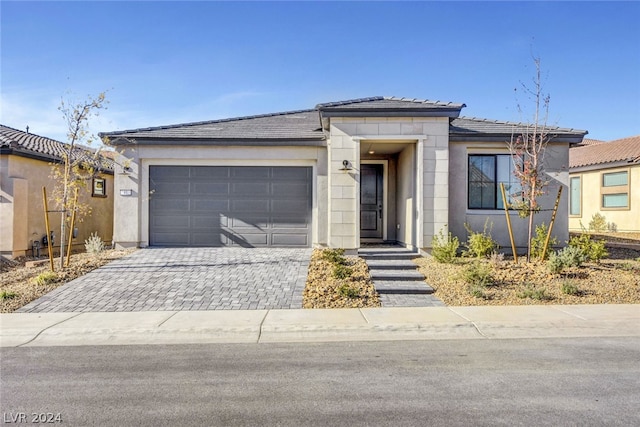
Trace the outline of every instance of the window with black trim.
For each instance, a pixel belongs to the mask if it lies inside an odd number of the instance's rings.
[[[470,154],[468,157],[468,205],[469,209],[504,209],[504,206],[500,189],[500,183],[504,183],[507,199],[509,204],[513,203],[513,198],[521,196],[521,187],[517,179],[514,175],[514,165],[510,154]]]
[[[107,197],[106,190],[106,180],[103,178],[98,177],[94,177],[93,179],[92,186],[92,197]]]

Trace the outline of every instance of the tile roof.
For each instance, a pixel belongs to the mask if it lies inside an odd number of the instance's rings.
[[[587,138],[582,139],[584,140],[577,146],[584,146],[600,144],[605,142],[605,141]]]
[[[570,168],[574,168],[620,162],[640,164],[640,135],[634,136],[603,143],[574,147],[570,148]]]
[[[450,127],[450,134],[469,136],[478,134],[501,135],[508,135],[526,132],[528,124],[515,122],[494,120],[471,117],[460,117],[453,120]],[[564,128],[552,126],[547,126],[546,129],[549,134],[554,135],[585,135],[588,131],[569,128]]]
[[[52,161],[60,161],[68,148],[69,145],[49,138],[15,129],[4,125],[0,125],[0,149],[3,154],[16,154],[39,158]],[[74,150],[74,156],[84,162],[90,163],[104,171],[112,171],[114,163],[112,159],[101,155],[96,156],[96,151],[86,147],[76,146]]]
[[[374,97],[319,104],[313,109],[302,110],[198,122],[100,133],[100,137],[109,137],[115,145],[134,143],[145,141],[149,143],[170,143],[189,140],[203,144],[213,144],[217,142],[239,144],[253,144],[271,141],[283,144],[285,140],[295,144],[302,144],[306,141],[311,141],[305,144],[322,145],[326,138],[321,120],[326,120],[325,114],[354,114],[365,115],[370,112],[382,115],[391,112],[399,116],[418,114],[428,115],[433,114],[451,117],[451,133],[454,138],[509,136],[514,132],[522,132],[526,124],[474,118],[458,117],[459,112],[466,104],[405,98],[376,96]],[[554,136],[563,137],[573,143],[581,142],[587,131],[555,127],[549,127]]]
[[[436,101],[424,100],[411,98],[397,97],[387,97],[378,96],[374,97],[356,99],[318,104],[315,108],[320,110],[329,109],[341,109],[346,110],[350,109],[367,110],[374,110],[379,109],[383,110],[392,109],[400,110],[429,109],[462,109],[466,105],[457,103]]]
[[[163,126],[143,128],[129,130],[101,133],[100,137],[121,138],[166,139],[211,139],[252,140],[324,140],[324,135],[322,131],[318,111],[313,109],[304,110],[215,120]]]

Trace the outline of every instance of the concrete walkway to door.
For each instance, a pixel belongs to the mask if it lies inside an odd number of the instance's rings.
[[[17,312],[115,312],[183,310],[245,310],[302,308],[302,296],[312,249],[296,248],[146,248],[112,262],[68,283],[23,307]]]

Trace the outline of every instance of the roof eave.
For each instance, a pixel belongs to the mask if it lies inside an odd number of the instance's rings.
[[[277,146],[326,146],[326,139],[324,135],[312,138],[234,138],[172,138],[168,137],[164,138],[131,138],[119,137],[110,141],[110,145],[118,146],[129,145],[159,145],[163,146],[180,144],[183,145],[206,146],[266,146],[270,147]]]
[[[499,140],[509,141],[514,134],[512,133],[483,133],[479,132],[477,133],[451,132],[449,135],[449,140],[453,142],[495,142]],[[574,134],[555,134],[551,136],[549,142],[552,143],[564,143],[575,144],[581,142],[585,134],[579,133]]]
[[[585,172],[603,169],[609,169],[622,167],[626,167],[636,165],[640,165],[640,157],[635,159],[619,160],[614,161],[597,163],[585,165],[575,166],[570,166],[569,169],[571,173]]]

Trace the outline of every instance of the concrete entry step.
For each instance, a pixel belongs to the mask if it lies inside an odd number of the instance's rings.
[[[421,281],[425,279],[424,275],[415,270],[390,270],[370,269],[370,273],[371,277],[375,284],[376,281]]]
[[[375,289],[379,295],[383,307],[409,307],[444,306],[443,302],[433,295],[434,289],[424,282],[425,276],[418,271],[418,266],[411,260],[421,257],[418,253],[399,246],[391,246],[387,245],[376,247],[372,246],[361,248],[357,254],[366,261]]]
[[[435,290],[423,281],[375,281],[375,290],[380,294],[432,294]]]
[[[416,270],[416,265],[413,261],[406,259],[392,259],[394,260],[373,258],[366,260],[368,266],[370,270]]]

